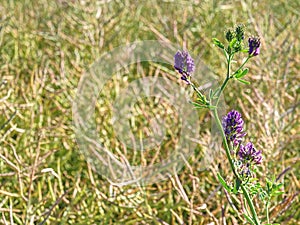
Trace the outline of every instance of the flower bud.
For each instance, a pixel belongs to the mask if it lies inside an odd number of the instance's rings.
[[[257,56],[260,52],[260,40],[259,38],[251,37],[248,39],[249,47],[249,55],[253,56]]]

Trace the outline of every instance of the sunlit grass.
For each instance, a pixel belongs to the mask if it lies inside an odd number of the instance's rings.
[[[296,224],[300,220],[298,195],[300,186],[299,161],[299,79],[300,63],[299,50],[300,18],[298,1],[235,1],[231,3],[224,1],[199,1],[175,3],[159,1],[102,1],[28,1],[6,1],[1,2],[0,64],[0,224],[201,224],[223,224],[225,214],[227,224],[242,224],[242,208],[233,209],[230,205],[216,178],[217,171],[227,172],[228,168],[224,155],[219,155],[208,169],[202,170],[199,163],[208,146],[210,135],[209,125],[203,126],[199,145],[182,170],[165,181],[145,187],[113,187],[107,180],[92,169],[78,149],[72,125],[72,103],[80,77],[102,54],[116,47],[138,40],[160,40],[176,44],[188,49],[194,56],[198,56],[222,81],[225,64],[218,63],[223,55],[211,44],[211,38],[215,36],[221,39],[226,28],[242,22],[248,26],[247,34],[258,34],[262,41],[262,53],[249,64],[251,68],[248,79],[253,85],[243,86],[232,83],[225,93],[226,104],[231,108],[238,109],[244,116],[249,135],[263,152],[265,161],[258,174],[261,179],[273,175],[283,182],[285,195],[279,197],[271,207],[271,221],[285,224]],[[98,102],[96,110],[99,135],[103,143],[119,157],[123,153],[133,165],[154,163],[149,156],[164,157],[171,153],[172,145],[178,134],[173,118],[175,109],[165,103],[158,104],[155,99],[142,100],[135,106],[136,112],[145,112],[144,117],[139,116],[131,125],[137,135],[147,136],[150,131],[142,128],[149,122],[144,118],[159,116],[166,118],[168,128],[166,132],[168,138],[160,148],[148,152],[143,155],[135,155],[132,149],[125,150],[117,139],[110,124],[111,112],[110,102],[120,90],[125,87],[136,77],[154,76],[167,77],[185,87],[175,76],[161,69],[161,64],[134,65],[124,71],[125,76],[115,73]],[[199,120],[209,123],[210,114],[199,112]],[[241,207],[241,199],[230,199],[237,207]],[[258,215],[263,215],[264,209],[262,204]]]

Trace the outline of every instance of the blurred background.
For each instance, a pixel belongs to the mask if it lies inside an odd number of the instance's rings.
[[[73,129],[72,116],[72,104],[80,78],[101,55],[119,46],[136,41],[151,40],[160,40],[180,46],[202,61],[214,75],[222,81],[226,67],[223,53],[212,44],[211,38],[215,37],[225,42],[224,30],[240,23],[246,24],[246,36],[259,35],[262,43],[261,54],[248,63],[250,70],[246,78],[252,85],[247,85],[231,82],[225,93],[225,101],[229,109],[236,109],[242,113],[246,124],[248,140],[255,142],[258,149],[263,151],[264,161],[257,173],[257,178],[263,181],[267,177],[273,177],[283,184],[284,194],[274,199],[270,208],[271,221],[283,224],[299,224],[300,216],[299,208],[300,166],[299,150],[300,144],[299,126],[300,36],[300,2],[292,0],[234,1],[209,0],[197,1],[132,1],[128,0],[94,1],[1,0],[0,5],[0,149],[0,224],[185,224],[227,224],[247,224],[243,219],[243,198],[228,197],[219,184],[216,174],[220,169],[225,174],[231,174],[224,154],[219,156],[204,170],[198,168],[210,140],[210,114],[205,111],[195,112],[204,125],[200,130],[201,139],[197,143],[197,147],[181,171],[164,181],[145,187],[115,186],[95,171],[78,149]],[[173,107],[154,98],[146,99],[137,103],[135,118],[131,125],[134,133],[147,135],[147,118],[158,116],[166,119],[166,139],[161,148],[147,151],[143,157],[131,151],[126,152],[116,137],[110,123],[112,115],[110,104],[117,94],[133,80],[143,77],[165,77],[187,88],[170,66],[150,63],[132,65],[112,77],[99,97],[96,106],[97,122],[100,142],[118,156],[121,152],[132,165],[147,165],[170,154],[177,137],[179,120]],[[256,200],[259,215],[264,220],[265,206]],[[228,198],[237,207],[232,207],[228,202]]]

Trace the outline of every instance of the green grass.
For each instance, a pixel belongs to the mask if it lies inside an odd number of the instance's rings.
[[[271,221],[283,224],[299,224],[300,218],[299,208],[300,168],[299,150],[300,146],[299,126],[300,18],[300,1],[219,1],[183,1],[179,4],[160,1],[141,1],[117,0],[106,3],[90,1],[57,1],[2,0],[0,6],[0,27],[0,105],[0,224],[7,224],[216,224],[223,224],[222,209],[228,224],[244,224],[240,197],[231,199],[238,206],[235,211],[228,203],[226,195],[219,185],[216,174],[220,169],[229,175],[229,166],[225,160],[225,154],[221,155],[205,170],[200,170],[200,162],[209,142],[210,134],[210,115],[205,112],[199,114],[199,118],[203,123],[199,145],[182,170],[165,181],[143,187],[119,187],[111,185],[104,176],[99,175],[85,159],[76,143],[72,119],[72,103],[80,77],[102,54],[119,46],[138,40],[161,40],[186,47],[195,56],[199,56],[221,81],[224,77],[225,65],[222,60],[222,54],[211,42],[211,37],[223,38],[223,31],[237,23],[247,24],[247,34],[258,34],[262,41],[261,54],[249,63],[250,71],[246,78],[253,84],[249,86],[231,83],[225,93],[225,100],[230,109],[235,108],[242,113],[246,122],[248,135],[263,152],[264,162],[258,173],[258,177],[263,180],[266,176],[278,176],[285,171],[280,178],[285,194],[275,199],[271,206]],[[109,122],[112,116],[110,103],[122,88],[138,77],[152,76],[167,77],[185,87],[184,83],[158,65],[157,64],[134,65],[122,71],[126,75],[113,74],[111,82],[107,84],[96,109],[99,135],[103,143],[119,157],[123,153],[133,165],[148,165],[152,156],[158,152],[162,158],[171,154],[172,146],[177,137],[176,121],[172,119],[175,109],[165,103],[155,105],[155,99],[139,102],[135,109],[146,113],[148,117],[159,115],[167,119],[167,141],[159,148],[145,153],[145,160],[128,148],[127,153],[116,137]],[[146,122],[142,117],[138,117],[133,125],[134,133],[139,134]],[[259,215],[264,215],[265,207],[256,201]],[[282,210],[277,210],[286,203]]]

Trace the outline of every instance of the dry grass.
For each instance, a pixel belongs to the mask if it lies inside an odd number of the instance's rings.
[[[299,190],[300,186],[299,161],[299,124],[300,18],[298,1],[228,1],[183,1],[179,4],[156,1],[142,1],[116,0],[108,3],[89,1],[29,1],[8,1],[1,2],[0,65],[0,209],[0,224],[7,224],[206,224],[224,224],[225,217],[228,224],[243,224],[242,208],[243,200],[230,197],[236,208],[231,207],[228,201],[229,196],[221,189],[216,177],[217,171],[229,172],[224,156],[220,155],[206,170],[201,170],[199,164],[210,138],[209,126],[202,128],[199,145],[182,170],[165,181],[144,187],[114,187],[102,176],[95,172],[78,150],[72,125],[72,103],[80,77],[91,64],[104,53],[118,46],[138,40],[162,40],[188,48],[195,56],[199,56],[204,62],[222,81],[225,66],[222,62],[222,54],[210,43],[213,36],[221,38],[225,28],[241,22],[248,26],[248,34],[259,34],[262,39],[262,54],[249,63],[251,87],[232,83],[225,96],[227,106],[240,110],[246,119],[248,135],[263,151],[265,160],[257,176],[262,180],[267,176],[276,176],[283,185],[284,195],[277,198],[271,206],[271,221],[283,224],[299,224],[300,216]],[[114,75],[97,107],[101,136],[104,143],[116,153],[120,152],[128,157],[129,162],[136,165],[153,163],[148,158],[157,154],[168,155],[177,132],[172,119],[174,108],[163,103],[155,105],[155,99],[140,102],[136,110],[143,112],[145,117],[158,115],[166,117],[169,125],[167,132],[169,139],[158,151],[149,152],[144,159],[124,150],[117,141],[109,122],[111,116],[109,102],[118,91],[136,77],[153,76],[167,77],[177,81],[175,77],[154,63],[130,68],[124,76]],[[133,127],[136,133],[145,121],[140,116]],[[209,123],[210,115],[204,113],[199,115],[199,120]],[[256,201],[259,213],[264,220],[264,206]]]

